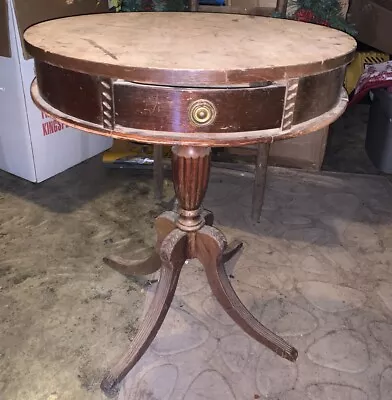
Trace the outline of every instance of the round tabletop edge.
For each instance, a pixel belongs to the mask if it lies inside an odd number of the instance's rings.
[[[53,22],[53,20],[31,26],[24,33],[26,48],[30,55],[38,61],[50,64],[61,68],[92,75],[141,83],[175,86],[247,85],[254,82],[276,81],[293,78],[299,78],[324,72],[347,65],[353,60],[356,49],[356,42],[354,38],[346,41],[344,49],[336,52],[333,56],[327,58],[325,55],[307,62],[301,58],[294,63],[275,65],[263,64],[263,60],[248,67],[239,68],[235,65],[206,68],[190,65],[182,66],[178,68],[174,66],[169,68],[165,65],[161,67],[152,67],[148,65],[133,65],[129,62],[120,64],[118,60],[108,57],[104,60],[94,59],[88,59],[70,54],[62,54],[55,49],[35,43],[29,34],[30,30],[36,29],[39,25]],[[338,31],[340,35],[350,37],[346,33]],[[282,20],[300,24],[304,23],[289,20]],[[79,17],[68,17],[61,20],[72,18]],[[103,49],[106,53],[110,55],[107,50]],[[110,13],[112,17],[117,14]],[[213,16],[217,13],[209,13]],[[230,14],[232,18],[236,14]],[[268,20],[280,20],[273,18]]]
[[[154,85],[185,86],[247,85],[254,82],[277,81],[285,79],[298,78],[310,75],[314,75],[347,65],[355,58],[356,46],[349,52],[338,57],[319,62],[294,65],[289,65],[284,67],[256,68],[236,70],[185,70],[145,68],[122,66],[104,63],[98,63],[65,56],[45,51],[25,41],[27,51],[35,60],[77,72],[109,78]]]

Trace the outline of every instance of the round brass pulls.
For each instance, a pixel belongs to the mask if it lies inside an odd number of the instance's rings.
[[[195,101],[190,105],[189,110],[189,117],[192,123],[197,126],[207,126],[213,123],[216,117],[217,113],[216,108],[212,102],[208,100],[201,99]]]

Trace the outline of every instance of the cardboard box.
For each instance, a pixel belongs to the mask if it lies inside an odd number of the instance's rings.
[[[11,57],[10,43],[9,40],[8,17],[8,13],[7,0],[0,0],[0,56],[7,57]]]
[[[22,27],[18,25],[15,3],[9,0],[8,7],[4,8],[5,0],[0,0],[1,7],[7,11],[7,20],[8,42],[4,46],[5,40],[0,41],[3,45],[0,51],[0,168],[8,172],[33,182],[41,182],[111,147],[112,139],[85,133],[56,122],[42,112],[33,104],[30,94],[30,86],[34,76],[34,67],[33,60],[24,58],[23,43],[21,39]],[[29,2],[24,14],[49,1]],[[71,2],[75,4],[84,4],[82,10],[86,11],[85,3],[93,3],[87,0],[80,2]],[[48,8],[51,17],[56,18],[53,6]],[[23,30],[26,25],[31,25],[25,17],[23,24]],[[4,23],[2,14],[0,18],[0,24]],[[37,18],[38,13],[34,11],[32,15]],[[22,0],[19,6],[27,2]],[[76,14],[76,8],[71,13]],[[29,20],[34,23],[39,21]],[[64,16],[63,12],[58,16]],[[93,0],[94,5],[98,2]],[[65,9],[60,7],[60,11]]]
[[[314,171],[320,170],[324,159],[329,130],[329,126],[325,128],[309,134],[286,140],[278,141],[272,144],[270,151],[270,165],[298,168]]]
[[[351,2],[347,17],[348,21],[354,25],[358,33],[356,39],[359,41],[384,52],[388,54],[392,54],[391,26],[392,24],[392,0],[356,0]]]
[[[108,12],[109,8],[108,4],[108,0],[0,0],[0,3],[6,4],[11,1],[17,22],[15,28],[21,39],[24,57],[29,58],[28,54],[25,50],[22,36],[24,31],[29,27],[35,24],[52,19],[85,14],[99,13]],[[0,13],[0,29],[4,29],[4,26],[7,26],[7,22]],[[0,45],[0,56],[5,54],[2,48]],[[0,10],[7,8],[3,5],[0,5]]]
[[[298,168],[313,171],[317,171],[321,169],[324,159],[329,130],[329,126],[318,131],[305,135],[290,139],[277,141],[271,144],[268,163],[269,165],[293,168]],[[247,157],[249,163],[254,163],[256,155],[256,145],[251,146],[239,147],[228,149],[229,154],[242,157]]]

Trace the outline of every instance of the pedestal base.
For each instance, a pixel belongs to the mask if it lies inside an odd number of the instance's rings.
[[[256,340],[268,347],[282,357],[294,362],[298,354],[296,349],[262,325],[244,306],[232,288],[224,267],[224,262],[229,259],[242,247],[242,243],[237,242],[228,247],[224,235],[217,229],[211,226],[213,221],[213,214],[205,210],[203,214],[207,223],[199,230],[191,232],[186,232],[176,227],[178,216],[175,212],[166,212],[156,219],[157,241],[156,251],[147,259],[139,263],[119,262],[114,258],[108,259],[108,264],[125,275],[133,275],[140,272],[145,273],[152,273],[160,268],[160,277],[156,292],[149,309],[136,336],[127,352],[104,378],[101,384],[101,388],[106,395],[111,396],[117,393],[117,386],[143,355],[153,340],[162,324],[170,307],[176,288],[182,267],[188,258],[197,258],[204,267],[211,290],[218,301],[232,319],[246,332]]]
[[[155,249],[148,258],[137,260],[128,260],[118,256],[112,255],[104,258],[103,261],[110,267],[125,276],[131,278],[137,276],[149,275],[158,271],[161,267],[161,263],[160,250],[163,240],[167,237],[169,233],[176,229],[176,224],[178,217],[178,213],[174,211],[168,211],[157,217],[155,221],[155,227],[157,238]],[[225,263],[233,257],[242,247],[242,242],[237,241],[235,240],[226,246],[222,258],[223,263]],[[214,216],[212,212],[205,209],[202,213],[206,225],[212,226],[214,222]]]

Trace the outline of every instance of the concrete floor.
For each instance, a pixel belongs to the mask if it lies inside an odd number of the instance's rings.
[[[218,224],[229,238],[244,239],[245,248],[241,255],[227,266],[234,287],[257,318],[298,348],[300,357],[295,365],[282,360],[251,339],[230,321],[211,297],[201,267],[193,261],[186,265],[174,303],[156,340],[137,366],[126,378],[119,395],[120,400],[248,400],[252,399],[297,400],[389,400],[392,386],[392,185],[385,177],[342,174],[314,174],[270,168],[262,224],[256,225],[250,221],[251,179],[245,176],[214,173],[205,205],[215,213]],[[0,174],[0,251],[0,400],[103,399],[98,387],[101,374],[127,346],[135,333],[146,293],[146,305],[151,300],[155,286],[143,288],[105,267],[100,260],[105,254],[116,252],[121,254],[153,244],[152,220],[163,208],[154,204],[148,179],[130,178],[131,171],[104,171],[98,160],[92,160],[36,187],[4,174]],[[167,187],[167,199],[172,191]]]
[[[152,219],[163,210],[154,204],[149,181],[139,177],[131,178],[129,172],[104,170],[98,157],[39,185],[29,183],[0,172],[0,399],[5,400],[91,400],[100,399],[99,383],[103,372],[130,342],[136,331],[141,307],[145,297],[141,287],[103,265],[102,257],[113,252],[130,250],[153,245]]]

